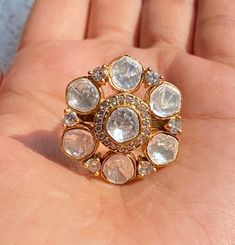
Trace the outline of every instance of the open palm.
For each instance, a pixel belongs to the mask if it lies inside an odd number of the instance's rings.
[[[89,15],[88,11],[89,1],[84,0],[54,1],[38,0],[27,24],[20,46],[13,63],[3,82],[0,97],[0,210],[0,244],[129,244],[233,244],[235,239],[235,119],[235,69],[235,22],[234,18],[235,4],[224,0],[198,0],[197,12],[194,1],[153,0],[145,1],[142,6],[141,0],[119,1],[97,0],[91,1]],[[64,91],[69,81],[84,74],[89,70],[125,53],[131,55],[141,61],[145,67],[150,66],[159,71],[182,90],[184,102],[183,107],[184,127],[179,157],[175,163],[141,181],[125,186],[114,186],[76,174],[76,165],[63,156],[59,148],[59,136],[61,129],[61,120],[65,106]]]

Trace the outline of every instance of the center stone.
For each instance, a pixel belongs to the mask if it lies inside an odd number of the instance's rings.
[[[130,140],[135,138],[139,134],[140,128],[139,118],[137,114],[133,109],[125,107],[121,107],[113,111],[108,119],[106,126],[106,129],[108,133],[116,142],[121,143],[126,142]]]

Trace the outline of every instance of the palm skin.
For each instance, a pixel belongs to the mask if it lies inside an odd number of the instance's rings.
[[[150,244],[233,244],[235,233],[235,218],[234,205],[235,201],[234,160],[235,129],[233,100],[235,93],[235,70],[227,65],[197,57],[167,46],[148,49],[139,49],[116,42],[94,39],[82,41],[47,41],[29,45],[18,52],[10,69],[4,79],[0,99],[0,141],[1,149],[0,160],[1,164],[0,207],[2,211],[0,215],[0,244]],[[76,168],[61,152],[59,146],[59,135],[62,129],[61,120],[65,106],[64,93],[67,83],[76,77],[86,74],[89,69],[108,62],[124,52],[140,60],[145,67],[149,66],[162,72],[168,81],[173,81],[183,92],[183,132],[179,156],[175,163],[142,180],[126,186],[113,186],[93,179],[89,179],[68,169]],[[111,92],[107,88],[105,93]]]

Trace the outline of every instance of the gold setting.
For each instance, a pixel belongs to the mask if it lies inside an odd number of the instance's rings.
[[[174,135],[167,131],[158,131],[154,133],[153,133],[149,139],[147,143],[145,143],[142,147],[142,149],[145,155],[148,160],[149,161],[153,163],[153,165],[157,168],[161,168],[166,166],[170,164],[172,161],[170,161],[166,163],[162,164],[157,164],[152,161],[148,154],[147,148],[149,143],[156,135],[160,134],[169,135],[178,141],[177,153],[175,159],[173,161],[176,159],[178,155],[179,143],[179,139]]]
[[[64,122],[64,131],[62,135],[61,146],[65,154],[71,158],[82,162],[82,166],[88,169],[93,176],[100,178],[112,184],[117,184],[107,178],[103,172],[103,167],[106,161],[113,155],[124,155],[130,159],[133,164],[135,175],[124,184],[131,182],[134,179],[142,178],[157,171],[157,169],[170,164],[170,162],[163,165],[158,165],[154,163],[148,155],[147,149],[148,143],[152,140],[154,136],[160,133],[170,135],[179,141],[178,136],[181,132],[181,128],[176,126],[181,126],[181,116],[179,115],[182,104],[182,95],[180,91],[180,107],[179,111],[170,116],[164,117],[160,117],[154,114],[150,108],[150,97],[152,92],[159,86],[163,84],[167,84],[178,89],[175,85],[166,81],[162,75],[159,75],[156,81],[152,82],[147,81],[146,72],[155,72],[150,68],[144,68],[139,61],[127,55],[123,55],[114,59],[107,65],[103,65],[88,72],[88,76],[79,77],[71,81],[66,88],[66,101],[67,107],[64,111],[64,115],[76,115],[70,120],[75,120],[69,125]],[[122,143],[115,141],[109,134],[106,128],[107,122],[111,114],[117,109],[123,107],[131,109],[137,114],[139,121],[139,134],[134,138]],[[77,80],[82,78],[86,78],[97,88],[99,95],[99,100],[96,106],[88,112],[82,112],[77,110],[70,105],[68,99],[68,89],[71,84]],[[132,89],[121,89],[115,86],[112,80],[111,71],[113,63],[126,56],[140,64],[142,71],[139,83]],[[82,129],[87,131],[92,135],[94,142],[94,148],[92,152],[84,157],[78,158],[66,152],[63,146],[63,138],[66,132],[75,129]],[[116,91],[116,94],[105,98],[102,87],[107,83],[111,84],[112,89]],[[131,93],[135,92],[142,86],[146,87],[147,91],[143,100]],[[105,153],[99,152],[99,143],[101,143],[109,150]],[[146,168],[143,164],[148,161],[150,169],[147,169],[147,175],[144,174],[145,169],[140,170],[142,166]],[[98,164],[97,168],[93,166],[91,170],[88,161],[94,160],[93,164]],[[179,124],[173,125],[173,120],[179,120]],[[144,155],[139,155],[139,147],[142,151]],[[179,153],[177,148],[176,156]]]
[[[142,166],[144,162],[148,161],[148,160],[147,158],[142,156],[138,156],[137,168],[138,166],[138,169],[141,164]],[[149,161],[149,165],[150,163],[152,167],[152,172],[155,173],[153,172],[157,172],[157,170],[156,166],[154,166],[152,162]],[[147,175],[145,174],[144,174],[140,172],[138,172],[137,175],[141,180],[143,178]],[[150,174],[146,174],[148,175]]]
[[[130,152],[142,144],[146,142],[151,132],[151,119],[147,105],[147,104],[137,97],[133,95],[125,93],[120,93],[110,97],[108,99],[101,103],[100,108],[95,116],[94,123],[94,130],[98,139],[108,148],[113,151],[121,153],[126,153]],[[106,129],[107,121],[112,112],[121,107],[129,108],[136,112],[139,118],[140,127],[140,131],[138,135],[133,139],[123,143],[119,143],[114,140],[109,134]]]
[[[163,84],[166,84],[173,87],[179,91],[180,95],[181,98],[179,111],[166,117],[161,117],[155,114],[151,109],[152,108],[149,108],[150,112],[154,118],[156,118],[160,120],[164,120],[170,119],[173,117],[174,117],[179,114],[180,111],[182,106],[182,94],[180,90],[173,84],[167,81],[161,81],[161,83],[150,87],[145,96],[145,99],[149,105],[150,101],[151,94],[155,91],[154,90]]]
[[[128,157],[128,159],[132,162],[133,166],[134,172],[133,176],[129,180],[122,184],[126,184],[130,182],[134,179],[135,179],[136,175],[137,175],[136,172],[136,161],[135,156],[131,153],[125,154],[126,157]],[[104,155],[102,163],[102,168],[101,170],[103,169],[104,166],[106,161],[108,161],[110,157],[117,155],[124,155],[120,153],[111,152],[113,151],[109,151]],[[107,178],[103,172],[104,171],[101,171],[101,175],[102,178],[106,181],[111,184],[116,184],[114,183]]]
[[[160,85],[164,80],[164,76],[163,75],[159,75],[158,81],[156,81],[156,82],[152,84],[147,82],[145,78],[146,78],[146,74],[149,72],[154,72],[151,67],[148,67],[148,68],[144,70],[144,76],[143,74],[145,84],[145,88],[146,86],[147,88]]]
[[[66,126],[64,131],[63,132],[62,136],[61,147],[66,155],[73,159],[76,159],[80,161],[87,159],[93,155],[96,151],[98,149],[99,143],[99,142],[96,138],[92,130],[92,127],[90,125],[83,123],[81,123],[75,126],[71,127]],[[94,142],[94,146],[92,152],[83,157],[76,157],[73,155],[72,155],[65,151],[64,147],[64,143],[63,139],[66,132],[74,130],[75,129],[80,129],[89,132],[93,138]]]
[[[138,60],[128,55],[122,55],[112,60],[106,68],[108,69],[108,80],[110,84],[115,91],[121,92],[125,92],[132,93],[136,91],[140,88],[141,85],[144,80],[144,77],[145,73],[144,72],[144,68]],[[119,88],[113,83],[111,74],[111,70],[112,68],[114,63],[115,63],[123,57],[127,57],[132,59],[136,62],[140,64],[142,71],[142,72],[139,83],[132,89],[121,89]]]
[[[69,109],[73,110],[81,115],[86,115],[91,114],[97,111],[97,109],[99,106],[99,104],[103,97],[103,92],[102,88],[101,88],[99,83],[97,83],[93,82],[93,81],[90,76],[83,76],[72,80],[67,86],[65,95],[66,99],[66,104]],[[96,88],[99,94],[99,101],[98,101],[96,106],[91,110],[87,112],[80,111],[75,108],[74,108],[69,104],[67,99],[68,91],[68,90],[72,83],[76,82],[76,81],[80,79],[88,79]]]

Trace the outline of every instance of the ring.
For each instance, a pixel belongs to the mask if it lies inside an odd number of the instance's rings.
[[[82,166],[92,176],[98,177],[110,183],[120,185],[127,183],[139,178],[142,178],[155,172],[162,167],[167,165],[176,159],[178,152],[179,144],[179,140],[178,136],[181,132],[181,119],[180,114],[182,99],[181,91],[176,86],[169,82],[165,81],[164,77],[150,68],[145,69],[137,60],[127,55],[123,55],[115,59],[108,64],[98,67],[91,71],[85,76],[77,78],[69,83],[66,89],[66,101],[67,107],[64,111],[64,128],[61,141],[62,148],[66,155],[79,162]],[[107,97],[104,93],[103,86],[107,85],[112,88],[113,94]],[[140,88],[142,93],[138,93]],[[145,95],[141,96],[144,91]]]

